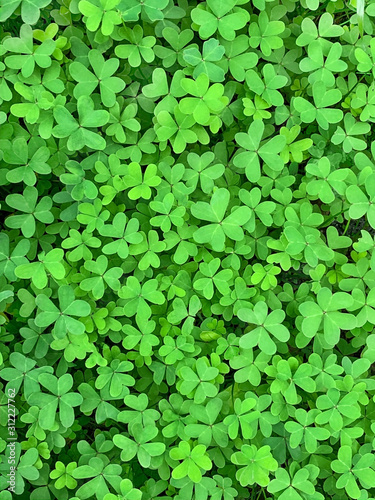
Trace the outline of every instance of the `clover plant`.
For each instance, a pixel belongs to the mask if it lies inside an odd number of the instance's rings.
[[[0,500],[352,500],[375,499],[375,164],[375,0],[0,0]]]

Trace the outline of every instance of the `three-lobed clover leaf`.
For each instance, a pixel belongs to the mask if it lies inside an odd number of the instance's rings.
[[[244,236],[242,227],[250,219],[251,213],[249,207],[244,206],[235,208],[229,215],[225,217],[230,198],[230,194],[228,190],[224,188],[219,188],[213,194],[209,203],[199,201],[191,206],[191,212],[197,219],[212,222],[197,229],[194,233],[194,240],[198,243],[210,243],[214,251],[221,251],[224,249],[226,237],[236,241],[242,240]]]
[[[262,73],[263,79],[256,70],[250,69],[246,72],[246,82],[250,90],[263,99],[261,100],[270,105],[277,106],[283,105],[284,101],[282,94],[278,89],[280,89],[284,87],[288,81],[286,76],[277,73],[274,66],[272,64],[266,63],[262,69]]]
[[[148,408],[149,399],[147,395],[141,392],[138,396],[131,394],[125,396],[124,401],[127,408],[131,408],[120,412],[117,417],[118,421],[128,424],[130,428],[133,424],[140,424],[144,427],[153,426],[155,422],[160,418],[160,414],[157,410],[152,408]]]
[[[105,460],[104,462],[103,459],[93,456],[87,464],[77,467],[72,473],[74,479],[86,479],[85,483],[78,488],[77,493],[80,499],[85,500],[95,495],[98,500],[103,500],[106,495],[110,493],[109,485],[117,491],[119,488],[121,480],[121,465],[117,464],[110,464],[108,458],[104,456]]]
[[[168,0],[121,0],[119,7],[121,11],[122,16],[125,21],[131,22],[138,21],[140,14],[144,15],[152,22],[159,21],[164,18],[163,10],[168,6]]]
[[[225,48],[219,44],[217,40],[212,38],[204,42],[203,47],[202,54],[200,54],[199,50],[195,47],[188,48],[184,50],[183,55],[184,60],[189,64],[194,67],[193,76],[195,79],[202,73],[206,74],[212,82],[223,82],[225,74],[223,69],[214,63],[221,60],[225,50]]]
[[[130,460],[136,455],[142,467],[149,468],[153,457],[157,457],[163,454],[165,450],[165,444],[160,442],[151,442],[158,435],[158,430],[156,426],[148,426],[144,428],[141,424],[135,423],[131,428],[131,433],[135,440],[135,441],[121,434],[117,434],[113,436],[113,441],[115,445],[121,449],[121,460],[125,462]]]
[[[30,249],[30,242],[26,239],[22,239],[11,249],[9,237],[5,232],[0,234],[0,274],[5,276],[10,281],[16,281],[17,277],[14,271],[22,266],[29,263],[26,256]]]
[[[344,33],[343,27],[336,24],[331,13],[325,12],[319,17],[318,25],[309,17],[303,18],[301,25],[302,33],[297,37],[296,44],[299,46],[304,46],[309,45],[313,40],[318,40],[322,47],[331,47],[330,42],[324,38],[332,38],[340,36]]]
[[[85,291],[90,291],[95,299],[99,299],[103,297],[105,291],[105,287],[108,286],[113,290],[119,290],[121,286],[119,279],[123,274],[123,270],[119,267],[112,267],[108,268],[109,261],[105,255],[101,255],[94,261],[85,261],[84,267],[93,275],[97,275],[83,279],[80,283],[80,288]]]
[[[300,113],[301,119],[304,123],[312,123],[315,119],[320,127],[325,130],[328,130],[330,124],[335,124],[341,121],[343,117],[343,112],[339,109],[331,107],[341,101],[342,95],[339,89],[328,89],[324,82],[320,80],[315,82],[312,86],[312,91],[314,103],[313,105],[309,100],[299,96],[294,99],[294,108]]]
[[[8,0],[0,3],[0,22],[4,22],[21,6],[21,15],[23,22],[29,25],[34,25],[38,20],[40,16],[40,10],[47,6],[51,0]]]
[[[301,72],[310,73],[308,78],[310,83],[313,84],[318,81],[323,82],[328,88],[334,86],[335,82],[335,74],[345,71],[348,67],[346,62],[342,61],[340,58],[342,54],[342,45],[338,42],[332,44],[326,58],[323,57],[323,47],[319,40],[315,40],[308,44],[308,57],[301,60],[300,65]]]
[[[159,355],[164,357],[166,365],[171,365],[175,364],[179,360],[183,360],[187,353],[192,353],[195,351],[193,343],[193,338],[189,335],[181,335],[175,340],[167,336],[163,339],[164,345],[158,349]]]
[[[192,10],[191,15],[193,22],[199,26],[199,34],[202,39],[206,39],[213,35],[217,30],[223,38],[229,41],[233,41],[236,35],[236,31],[244,27],[250,18],[249,13],[244,9],[236,7],[237,1],[233,0],[226,1],[222,0],[208,0]]]
[[[303,363],[299,365],[297,359],[291,356],[288,360],[278,360],[274,359],[273,366],[269,366],[265,368],[265,372],[271,377],[274,377],[275,379],[270,386],[271,393],[281,393],[284,397],[288,404],[296,404],[301,400],[301,396],[298,393],[297,389],[298,387],[304,391],[310,393],[316,392],[316,385],[314,380],[312,377],[313,371],[313,367],[307,363]]]
[[[317,266],[319,260],[328,261],[332,259],[334,255],[333,250],[327,246],[325,242],[321,239],[319,231],[314,231],[308,228],[304,229],[300,225],[298,230],[294,225],[287,225],[284,230],[284,234],[287,240],[286,252],[292,256],[295,256],[303,252],[306,262],[312,267]]]
[[[185,97],[179,101],[179,108],[186,116],[191,114],[196,122],[201,125],[210,125],[215,116],[214,115],[220,114],[228,104],[229,100],[224,94],[224,89],[223,85],[219,83],[209,84],[209,78],[206,73],[201,73],[193,80],[186,78],[180,81],[180,85],[186,92],[195,97]]]
[[[228,68],[233,77],[238,81],[244,81],[247,70],[255,67],[259,59],[257,53],[248,51],[249,39],[245,34],[241,34],[232,41],[223,41],[222,44],[225,49],[225,54],[228,61]]]
[[[282,500],[301,500],[305,497],[300,494],[307,495],[314,495],[315,491],[314,485],[310,480],[310,471],[306,468],[302,468],[296,471],[294,475],[291,478],[289,474],[284,468],[280,468],[275,471],[275,479],[272,480],[267,487],[267,491],[273,494],[276,493],[283,492],[278,498]]]
[[[97,50],[93,49],[88,54],[88,59],[94,72],[94,74],[80,62],[72,62],[69,68],[70,75],[79,83],[74,88],[73,94],[76,99],[82,96],[90,96],[99,84],[101,98],[104,105],[109,108],[116,104],[116,94],[122,91],[125,87],[125,82],[118,77],[114,76],[119,67],[120,61],[115,58],[105,60],[102,54]]]
[[[78,9],[86,18],[86,28],[92,32],[96,32],[100,26],[102,34],[105,36],[111,35],[116,25],[121,24],[121,16],[118,7],[120,0],[81,0],[78,4]]]
[[[354,136],[362,136],[369,133],[371,129],[370,123],[363,123],[356,121],[354,117],[350,114],[346,113],[344,117],[344,124],[345,130],[340,126],[336,129],[335,133],[332,137],[333,144],[343,144],[343,149],[345,153],[349,153],[353,150],[361,151],[366,149],[367,145],[366,140]]]
[[[252,22],[249,27],[249,33],[250,37],[249,40],[250,47],[255,48],[260,47],[261,52],[266,56],[270,56],[273,50],[283,47],[283,41],[280,35],[285,31],[285,25],[282,21],[276,20],[270,20],[268,13],[264,9],[259,15],[256,21]]]
[[[318,409],[322,412],[317,414],[314,421],[320,425],[328,423],[334,432],[340,431],[344,425],[344,418],[355,420],[360,416],[361,410],[358,401],[358,394],[353,391],[341,397],[341,393],[338,389],[333,387],[328,390],[327,393],[319,396],[316,403]]]
[[[142,59],[149,64],[154,60],[155,56],[154,52],[152,48],[155,44],[156,40],[154,36],[149,36],[143,37],[143,30],[140,25],[136,25],[133,29],[125,28],[125,37],[131,43],[123,45],[116,45],[115,52],[116,56],[122,59],[127,59],[131,67],[137,67],[141,65]]]
[[[225,424],[222,422],[215,423],[219,415],[223,405],[222,399],[217,398],[209,400],[206,406],[198,405],[193,405],[190,409],[190,413],[199,423],[187,425],[185,431],[188,436],[198,438],[198,443],[209,447],[213,441],[218,445],[223,447],[227,446],[228,442],[227,430]]]
[[[65,277],[66,271],[63,263],[64,251],[59,248],[54,248],[47,253],[41,252],[38,256],[39,262],[31,262],[18,265],[15,271],[16,276],[22,279],[30,279],[37,288],[42,289],[46,287],[48,280],[47,272],[56,280],[61,280]]]
[[[103,254],[110,255],[117,254],[122,259],[126,259],[129,254],[129,244],[139,244],[142,240],[142,235],[138,232],[139,226],[139,221],[135,218],[128,220],[127,216],[123,213],[119,212],[114,217],[111,224],[104,224],[99,230],[101,235],[112,239],[112,241],[103,245]]]
[[[219,272],[220,264],[220,258],[216,258],[207,263],[201,263],[199,268],[201,274],[205,277],[202,277],[198,274],[196,279],[193,284],[194,289],[200,291],[206,299],[212,299],[215,288],[223,295],[227,295],[230,293],[230,289],[228,285],[232,277],[233,272],[229,269],[223,269]]]
[[[286,430],[291,433],[290,440],[290,444],[292,448],[296,448],[302,443],[303,443],[308,453],[315,453],[318,448],[318,441],[324,441],[330,438],[330,433],[328,429],[314,425],[316,415],[318,414],[318,409],[307,411],[302,408],[298,408],[296,411],[295,416],[296,421],[288,421],[285,426]]]
[[[218,368],[211,366],[207,358],[199,358],[195,364],[195,371],[189,366],[182,366],[178,373],[180,380],[178,387],[179,391],[182,395],[186,395],[193,398],[196,404],[201,404],[208,398],[216,397],[218,390],[214,382],[219,372]]]
[[[195,122],[195,120],[192,114],[183,114],[180,109],[176,108],[174,111],[174,116],[172,117],[171,113],[166,110],[161,110],[157,115],[157,122],[158,126],[155,130],[158,138],[161,141],[170,141],[174,152],[178,154],[184,151],[188,143],[193,143],[197,141],[198,137],[194,130],[192,128]]]
[[[75,416],[73,408],[80,405],[83,400],[82,396],[78,393],[73,392],[69,392],[73,385],[73,378],[71,374],[67,373],[58,378],[49,373],[41,373],[38,378],[38,382],[52,394],[40,392],[36,392],[30,395],[28,399],[29,404],[40,407],[39,417],[38,417],[41,428],[45,430],[49,430],[53,429],[56,419],[57,411],[61,423],[64,427],[69,428],[73,425]]]
[[[223,422],[227,426],[230,439],[236,439],[240,430],[240,433],[244,439],[251,439],[254,435],[254,431],[251,424],[260,417],[260,413],[258,410],[254,409],[257,403],[254,398],[248,398],[243,401],[237,398],[234,403],[234,413],[225,417]]]
[[[99,375],[95,383],[95,388],[102,389],[108,385],[110,395],[115,398],[123,394],[123,387],[133,386],[135,383],[134,377],[125,373],[133,369],[133,364],[129,361],[124,361],[120,362],[118,359],[114,359],[109,366],[104,366],[97,369]]]
[[[26,399],[33,394],[39,392],[40,388],[38,377],[43,373],[52,373],[53,371],[52,367],[48,366],[43,366],[35,369],[36,361],[28,358],[22,354],[17,352],[14,352],[10,354],[9,360],[13,367],[5,367],[0,372],[0,377],[4,380],[8,381],[7,388],[15,389],[13,391],[18,392],[23,383],[23,389]]]
[[[339,448],[337,457],[339,457],[331,462],[331,466],[332,470],[340,475],[336,482],[336,487],[340,489],[344,488],[348,495],[352,498],[359,499],[361,496],[361,490],[359,489],[357,481],[365,488],[372,488],[375,484],[375,472],[372,468],[375,461],[375,455],[372,453],[367,453],[360,456],[356,455],[354,458],[351,446],[345,445]],[[354,462],[353,458],[358,459]]]
[[[39,311],[35,319],[36,326],[45,327],[54,324],[53,330],[57,338],[64,338],[67,332],[77,335],[81,335],[85,330],[84,324],[75,318],[80,317],[88,316],[91,309],[89,303],[82,300],[75,300],[74,290],[68,285],[63,285],[58,289],[59,309],[46,295],[42,294],[37,295],[35,303],[38,307]]]
[[[374,207],[375,193],[374,189],[375,183],[375,174],[370,174],[366,179],[365,185],[367,196],[358,185],[352,185],[347,188],[346,193],[347,198],[350,204],[349,211],[350,218],[358,219],[365,215],[371,227],[375,228],[375,205]]]
[[[103,500],[141,500],[142,495],[142,491],[136,488],[133,488],[133,483],[128,479],[123,479],[120,484],[120,495],[111,493],[109,493],[105,496]]]
[[[82,95],[77,100],[77,110],[79,117],[78,121],[65,107],[59,105],[54,108],[54,116],[57,123],[52,131],[53,136],[59,138],[68,138],[67,146],[70,151],[76,151],[81,149],[86,146],[93,149],[102,150],[106,147],[106,139],[96,132],[89,129],[94,128],[99,128],[105,125],[109,119],[109,113],[105,110],[94,110],[94,103],[90,97],[86,95]]]
[[[54,216],[50,210],[52,207],[52,199],[47,196],[42,197],[38,202],[38,190],[33,186],[26,186],[22,194],[17,193],[9,194],[6,198],[6,203],[15,210],[24,213],[8,216],[5,221],[6,225],[11,228],[20,228],[22,233],[26,238],[30,238],[35,234],[37,221],[47,224],[51,224],[54,220]]]
[[[342,168],[331,171],[331,164],[329,158],[323,156],[316,162],[309,162],[306,166],[306,171],[314,178],[308,182],[306,187],[307,191],[310,195],[317,196],[325,203],[332,203],[335,198],[335,191],[342,195],[345,194],[346,185],[345,181],[348,176],[348,169]]]
[[[12,478],[15,484],[13,486],[12,491],[15,495],[19,495],[23,494],[25,490],[26,482],[39,480],[40,476],[40,473],[37,467],[39,460],[39,450],[35,447],[30,447],[22,454],[21,444],[15,441],[15,446],[11,449],[8,445],[4,454],[4,460],[7,466],[11,465],[15,468],[12,469]],[[4,464],[0,464],[3,474],[7,474],[6,470]],[[11,500],[11,497],[3,497],[7,500]],[[7,491],[11,494],[10,490]]]
[[[365,51],[362,47],[357,47],[354,52],[357,63],[358,71],[366,73],[372,71],[373,74],[375,74],[375,42],[371,39],[367,50]]]
[[[239,309],[237,315],[239,319],[252,325],[251,330],[240,337],[240,347],[246,349],[252,348],[258,345],[262,352],[268,355],[273,355],[276,351],[276,345],[270,334],[280,342],[284,342],[288,341],[290,334],[288,328],[282,324],[285,317],[285,313],[282,309],[273,310],[268,315],[268,308],[266,303],[262,301],[255,304],[253,310],[247,309]]]
[[[6,162],[11,165],[18,165],[10,168],[6,175],[6,179],[13,184],[23,182],[28,186],[34,186],[37,181],[37,175],[45,175],[51,173],[51,167],[47,162],[50,156],[49,149],[45,146],[37,145],[36,142],[30,141],[28,144],[24,137],[20,137],[12,141],[4,144],[3,157]]]
[[[243,487],[250,485],[257,484],[263,487],[267,486],[270,480],[269,477],[269,473],[276,471],[278,467],[278,463],[272,456],[270,447],[267,445],[257,448],[255,445],[243,444],[240,451],[233,453],[230,460],[236,465],[241,466],[236,473],[236,477]]]
[[[286,142],[285,137],[280,135],[275,137],[261,145],[265,127],[263,121],[259,120],[254,120],[249,127],[247,133],[241,132],[237,133],[235,137],[236,142],[244,151],[241,149],[234,159],[235,166],[245,170],[246,177],[252,182],[257,182],[261,177],[260,159],[271,168],[276,171],[281,171],[284,165],[283,161],[279,154],[285,146]]]
[[[209,471],[212,467],[212,463],[206,451],[206,447],[202,444],[198,444],[192,447],[188,441],[180,441],[177,447],[172,448],[169,453],[170,457],[174,460],[178,461],[182,460],[182,462],[173,469],[172,477],[176,479],[180,479],[187,477],[195,483],[199,483],[202,478],[202,471]]]
[[[162,304],[165,302],[165,298],[162,292],[158,290],[158,281],[154,279],[149,280],[142,285],[139,282],[135,276],[129,276],[126,281],[126,284],[119,290],[119,296],[125,300],[124,311],[126,316],[130,317],[136,315],[139,317],[149,317],[151,313],[151,309],[147,302],[154,304]]]
[[[152,193],[151,188],[159,185],[161,181],[160,177],[157,174],[157,166],[154,164],[149,164],[143,174],[140,164],[132,161],[127,167],[126,172],[123,178],[123,183],[125,188],[131,188],[128,193],[129,198],[133,200],[141,198],[150,199]]]
[[[352,296],[343,292],[337,292],[333,294],[328,288],[324,287],[317,294],[317,302],[313,301],[307,301],[299,305],[299,310],[303,317],[302,326],[302,331],[305,336],[311,339],[322,329],[324,333],[324,338],[328,345],[334,346],[339,342],[341,329],[350,329],[356,326],[356,321],[354,316],[348,313],[340,312],[341,309],[345,309],[351,306],[353,302]]]
[[[3,42],[3,46],[8,52],[12,52],[19,55],[8,55],[5,59],[5,63],[10,69],[21,70],[22,75],[25,79],[31,77],[35,69],[36,65],[41,68],[47,68],[52,65],[51,56],[54,51],[57,43],[51,39],[46,39],[42,44],[35,47],[34,49],[33,40],[33,30],[29,24],[23,24],[20,29],[20,38],[12,37],[6,38]],[[22,4],[32,6],[31,0],[22,0]],[[39,0],[39,4],[43,2],[47,0]],[[36,7],[35,2],[33,7]]]

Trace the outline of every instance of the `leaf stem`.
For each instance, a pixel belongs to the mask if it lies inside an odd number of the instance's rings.
[[[342,96],[342,100],[343,99],[349,95],[358,85],[367,75],[368,74],[363,74],[362,76],[356,83],[347,93]]]
[[[346,212],[348,209],[346,208],[340,212],[330,217],[325,221],[323,223],[321,226],[318,227],[323,228],[327,227],[327,225],[326,224],[331,222],[332,221],[337,217],[342,214]],[[324,227],[323,225],[324,223]]]
[[[351,220],[350,216],[349,218],[344,231],[343,234],[344,235],[345,235],[348,229],[349,225],[351,221]]]

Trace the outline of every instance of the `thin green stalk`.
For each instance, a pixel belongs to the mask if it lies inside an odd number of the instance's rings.
[[[356,88],[363,80],[367,75],[368,74],[365,74],[361,76],[361,77],[356,83],[353,88],[350,89],[347,93],[342,96],[342,100],[343,99],[353,92]]]
[[[347,209],[346,209],[330,217],[320,226],[318,227],[327,227],[326,223],[327,224],[331,222],[337,217],[342,214],[346,212]]]
[[[361,37],[363,40],[363,36],[364,28],[363,26],[364,22],[364,16],[365,4],[365,0],[357,0],[357,10],[358,26]]]
[[[263,488],[261,488],[258,495],[257,496],[256,500],[259,500],[263,491]]]
[[[351,222],[351,218],[349,218],[344,231],[343,235],[345,235],[348,229],[350,222]]]

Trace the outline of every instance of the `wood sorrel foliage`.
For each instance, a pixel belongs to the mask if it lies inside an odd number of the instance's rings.
[[[240,500],[268,498],[278,500],[369,500],[375,498],[375,333],[375,142],[371,131],[375,118],[375,1],[261,0],[0,0],[0,181],[1,203],[0,261],[0,394],[4,412],[0,414],[0,500],[168,500]],[[17,443],[10,446],[6,402],[15,393]]]

